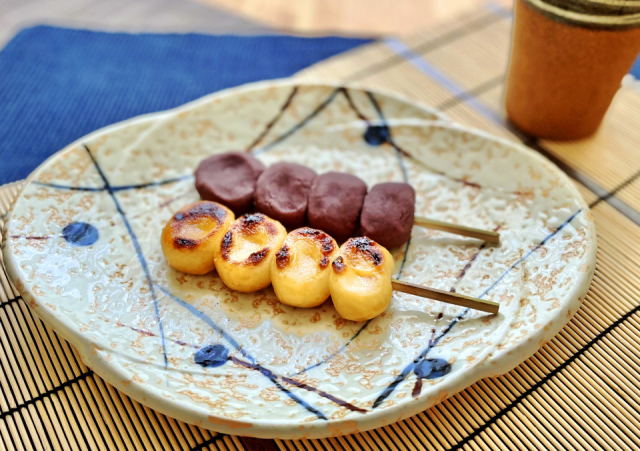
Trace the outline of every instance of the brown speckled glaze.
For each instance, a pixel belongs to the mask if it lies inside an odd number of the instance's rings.
[[[381,426],[422,411],[485,376],[502,374],[519,364],[559,331],[579,307],[594,272],[596,244],[594,226],[589,211],[569,179],[550,162],[521,146],[452,124],[427,109],[391,96],[348,89],[357,114],[342,90],[327,86],[281,81],[251,85],[218,93],[175,110],[139,118],[93,133],[52,157],[34,172],[15,203],[3,235],[4,260],[17,287],[38,315],[77,347],[87,364],[114,386],[148,406],[181,420],[227,433],[261,437],[306,438],[346,434]],[[415,227],[409,246],[396,250],[396,276],[407,281],[501,302],[500,314],[493,316],[396,293],[387,311],[367,323],[353,323],[340,318],[329,301],[314,309],[299,309],[280,304],[270,288],[246,295],[225,288],[215,273],[198,277],[176,272],[164,261],[159,240],[161,228],[178,208],[198,198],[190,175],[201,159],[216,152],[249,148],[265,165],[287,160],[311,167],[318,172],[343,171],[359,175],[369,186],[386,181],[408,181],[416,189],[416,214],[487,229],[501,228],[501,246],[483,246],[479,241]],[[450,364],[450,372],[436,379],[423,378],[416,392],[415,362],[426,357]],[[84,246],[62,237],[62,229],[73,223],[89,223],[100,233],[96,242]],[[194,352],[212,343],[227,347],[230,355],[214,367],[195,364]],[[390,127],[393,143],[368,144],[363,138],[367,125],[363,117],[373,124]],[[382,118],[371,101],[377,101]]]
[[[584,18],[585,24],[567,23],[558,17],[551,16],[537,7],[550,7],[549,3],[541,0],[516,0],[515,5],[515,17],[510,65],[505,96],[506,111],[510,120],[525,133],[542,138],[557,140],[579,139],[592,135],[598,128],[624,76],[628,73],[640,50],[640,15],[636,11],[635,28],[617,29],[604,29],[595,25],[587,26],[589,15]],[[610,19],[614,22],[630,16],[594,15],[592,19]],[[610,7],[616,9],[615,5],[596,1],[583,3]],[[568,13],[560,8],[555,8],[557,13]],[[568,9],[573,2],[564,2]],[[634,1],[636,10],[640,4]],[[618,9],[624,10],[619,2]]]

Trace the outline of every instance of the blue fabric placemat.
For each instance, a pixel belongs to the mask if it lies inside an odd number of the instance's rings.
[[[366,43],[371,40],[333,37],[307,38],[284,36],[214,36],[198,34],[144,34],[110,33],[42,26],[24,29],[0,51],[0,185],[24,178],[47,157],[82,136],[104,126],[141,114],[168,109],[218,90],[260,80],[287,77],[314,63]]]
[[[640,80],[640,57],[636,59],[632,67],[630,72],[635,78]]]

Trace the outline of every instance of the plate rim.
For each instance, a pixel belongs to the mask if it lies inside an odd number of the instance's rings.
[[[31,311],[77,349],[84,363],[103,379],[133,399],[170,417],[222,433],[267,438],[318,438],[360,432],[394,423],[414,415],[463,390],[484,378],[506,373],[519,365],[534,354],[547,342],[560,332],[576,313],[590,287],[595,271],[597,244],[595,224],[587,204],[575,185],[566,174],[545,156],[519,143],[450,121],[446,116],[432,108],[394,92],[334,81],[320,81],[290,78],[253,82],[209,94],[174,108],[133,117],[104,127],[90,133],[69,144],[46,159],[26,178],[20,190],[11,203],[3,232],[9,229],[15,205],[22,196],[24,190],[50,161],[62,154],[70,151],[83,142],[124,127],[140,124],[149,121],[156,122],[207,103],[214,98],[222,98],[248,92],[283,86],[314,86],[366,90],[393,98],[440,117],[434,120],[417,119],[425,125],[436,125],[475,135],[487,141],[500,143],[550,166],[573,195],[587,217],[585,223],[591,234],[586,257],[589,268],[584,272],[566,297],[570,299],[566,306],[575,305],[560,321],[552,321],[509,349],[510,354],[517,353],[518,358],[509,358],[505,355],[496,361],[491,354],[477,365],[471,373],[467,372],[464,383],[461,376],[457,377],[450,392],[435,401],[425,395],[409,402],[401,402],[381,410],[371,411],[357,419],[332,419],[321,422],[315,420],[309,423],[262,419],[245,422],[207,413],[206,409],[192,404],[188,405],[176,399],[166,399],[156,390],[136,381],[122,380],[123,375],[115,365],[111,365],[101,356],[95,343],[67,324],[42,302],[37,301],[38,297],[22,283],[16,284],[13,280],[19,280],[10,249],[11,245],[0,237],[5,268],[11,280],[25,300]],[[149,399],[157,401],[150,404]]]

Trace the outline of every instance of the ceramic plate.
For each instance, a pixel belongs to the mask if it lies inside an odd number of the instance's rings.
[[[133,119],[91,134],[53,156],[33,173],[14,205],[3,236],[4,259],[14,283],[36,314],[77,347],[87,365],[120,390],[152,408],[183,421],[227,433],[260,437],[307,438],[351,433],[389,424],[428,408],[483,377],[501,374],[515,367],[559,331],[579,307],[594,272],[596,245],[593,221],[585,203],[567,177],[549,161],[521,146],[452,124],[426,108],[393,96],[340,87],[279,81],[251,85],[218,93],[171,111]],[[160,249],[160,230],[176,209],[197,199],[192,173],[203,157],[233,149],[250,151],[268,165],[281,160],[301,163],[321,172],[333,170],[357,174],[371,186],[382,181],[406,181],[416,188],[416,214],[501,232],[500,246],[415,227],[409,244],[392,250],[396,261],[396,276],[406,281],[497,301],[501,312],[494,316],[397,293],[386,312],[365,324],[346,321],[337,314],[330,301],[315,309],[297,309],[279,303],[271,288],[247,295],[228,290],[216,275],[194,276],[176,272],[167,265]],[[221,355],[230,355],[217,366],[204,368],[193,361],[195,352],[214,344]]]

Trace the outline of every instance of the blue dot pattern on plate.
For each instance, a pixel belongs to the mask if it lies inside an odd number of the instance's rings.
[[[65,226],[62,233],[66,241],[73,245],[80,246],[89,246],[95,243],[99,237],[99,232],[95,227],[87,223],[81,222],[74,222]]]
[[[414,372],[418,378],[429,379],[434,379],[443,376],[447,374],[451,371],[451,365],[446,360],[439,358],[435,358],[431,359],[426,359],[422,360],[415,365]]]
[[[229,352],[227,348],[220,344],[216,344],[212,345],[207,345],[196,352],[194,356],[195,363],[205,367],[215,367],[223,365],[228,360]]]
[[[390,140],[390,131],[387,125],[373,125],[368,127],[364,135],[364,139],[369,145],[374,146],[378,146],[387,142]]]

